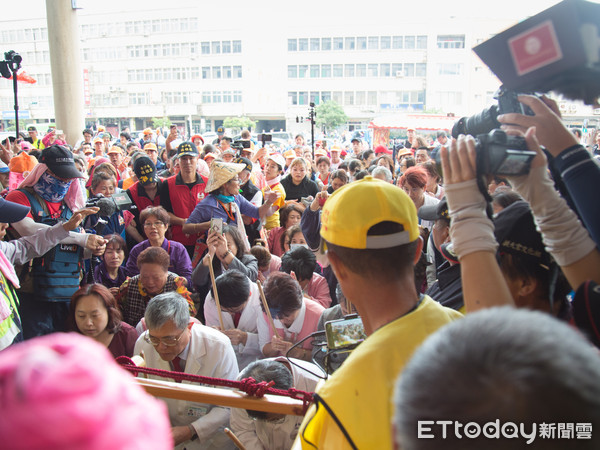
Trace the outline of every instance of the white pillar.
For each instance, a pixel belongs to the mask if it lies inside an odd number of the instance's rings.
[[[85,123],[84,112],[83,87],[83,78],[80,59],[79,28],[76,10],[73,9],[71,0],[46,0],[47,25],[54,99],[55,116],[57,129],[62,129],[66,134],[67,142],[73,145],[81,138]]]

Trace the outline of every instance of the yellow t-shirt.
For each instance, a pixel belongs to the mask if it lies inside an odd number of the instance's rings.
[[[280,220],[279,211],[285,204],[286,193],[284,187],[279,183],[269,189],[280,193],[279,198],[275,201],[273,205],[277,207],[278,210],[273,214],[267,218],[265,226],[266,229],[269,230],[280,226]],[[268,192],[269,188],[262,189],[264,199],[265,192]]]
[[[355,445],[359,449],[393,449],[391,421],[393,416],[393,390],[397,377],[416,349],[426,338],[444,325],[463,316],[459,312],[442,306],[426,295],[416,310],[380,328],[363,342],[317,392],[340,422]],[[316,402],[308,411],[301,425],[294,448],[300,443],[302,448],[319,449],[344,449],[352,447],[341,430],[323,404]]]

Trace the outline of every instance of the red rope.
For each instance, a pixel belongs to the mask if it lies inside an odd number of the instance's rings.
[[[307,411],[308,407],[313,400],[313,393],[308,392],[292,388],[284,390],[273,388],[274,381],[266,382],[258,382],[250,377],[237,381],[197,375],[138,366],[127,356],[120,356],[116,360],[123,368],[131,372],[137,377],[140,373],[174,379],[176,381],[180,382],[184,380],[208,385],[225,387],[237,389],[257,398],[262,398],[265,394],[269,394],[289,397],[295,399],[302,400],[303,404],[303,413]]]

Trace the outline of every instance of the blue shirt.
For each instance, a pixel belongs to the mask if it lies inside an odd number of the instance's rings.
[[[186,222],[187,223],[199,223],[208,222],[213,218],[221,218],[225,224],[237,224],[236,221],[231,219],[223,207],[218,201],[215,196],[211,194],[204,198],[201,202],[197,204]],[[259,219],[259,215],[258,208],[252,204],[241,195],[235,195],[234,200],[238,207],[241,213],[252,218]]]

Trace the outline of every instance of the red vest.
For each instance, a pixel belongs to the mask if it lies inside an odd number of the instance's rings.
[[[138,212],[140,213],[148,207],[155,207],[160,206],[160,196],[157,190],[157,194],[154,199],[155,200],[151,200],[146,196],[140,196],[138,192],[138,188],[144,189],[142,188],[138,181],[134,184],[128,189],[130,195],[134,203],[137,207]]]
[[[204,198],[204,193],[207,179],[198,173],[198,182],[191,189],[185,184],[176,184],[176,175],[167,179],[169,190],[169,194],[174,215],[178,217],[186,219],[190,216],[196,205]],[[184,234],[182,230],[182,226],[175,225],[171,225],[172,239],[186,246],[194,245],[197,239],[197,234],[189,235]]]

